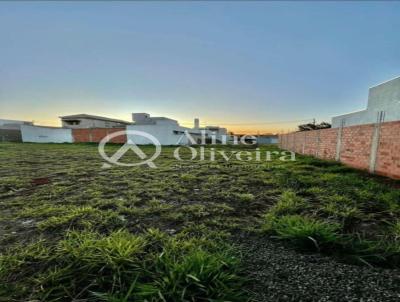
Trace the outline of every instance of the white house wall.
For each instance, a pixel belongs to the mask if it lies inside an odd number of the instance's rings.
[[[343,126],[350,126],[371,123],[371,119],[370,115],[372,114],[366,110],[361,110],[363,111],[359,111],[351,113],[341,115],[333,117],[332,120],[332,128],[337,128],[341,126],[343,120]]]
[[[46,127],[25,125],[21,125],[21,133],[23,142],[46,143],[73,143],[72,129]]]
[[[156,138],[160,143],[160,145],[185,145],[189,143],[189,142],[186,136],[181,134],[175,134],[174,131],[183,131],[190,129],[178,126],[172,124],[166,123],[158,124],[154,125],[128,125],[127,128],[128,131],[131,130],[141,131],[150,134]],[[127,139],[132,141],[136,144],[152,144],[152,142],[146,138],[141,136],[134,135],[127,133]]]
[[[357,125],[374,123],[376,122],[380,111],[384,111],[384,121],[387,122],[400,120],[400,77],[399,77],[389,81],[373,87],[369,89],[368,106],[366,110],[364,110],[352,113],[336,116],[332,118],[332,127],[335,128],[340,127],[343,120],[344,126],[350,126]]]

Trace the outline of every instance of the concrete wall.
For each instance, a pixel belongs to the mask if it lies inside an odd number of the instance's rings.
[[[157,138],[161,145],[185,145],[190,143],[186,136],[181,133],[186,130],[194,134],[192,138],[197,139],[199,136],[194,135],[197,132],[192,129],[187,128],[179,126],[178,127],[175,123],[171,123],[167,121],[157,121],[157,124],[153,125],[146,125],[142,124],[134,125],[128,125],[126,129],[131,130],[142,131],[148,133]],[[151,141],[144,137],[133,135],[128,134],[128,139],[132,140],[135,144],[151,144]]]
[[[337,160],[347,165],[355,168],[398,179],[400,179],[400,121],[388,122],[329,129],[289,133],[279,136],[279,146],[284,149],[296,152],[300,154],[311,155],[322,159]]]
[[[21,131],[20,129],[16,129],[12,127],[10,128],[6,126],[0,126],[0,142],[22,142]]]
[[[332,118],[332,128],[336,128],[340,127],[343,122],[344,127],[345,126],[351,126],[364,124],[371,123],[372,123],[376,120],[372,120],[371,113],[366,110],[361,110],[363,111],[359,111],[351,113],[340,115]]]
[[[376,123],[380,111],[385,111],[384,121],[387,122],[400,120],[400,77],[394,79],[370,88],[369,91],[368,102],[368,106],[366,110],[364,110],[352,113],[336,116],[332,118],[332,127],[337,128],[341,126],[342,121],[344,122],[344,126],[349,126]]]
[[[22,141],[24,142],[47,143],[72,143],[73,141],[72,130],[70,129],[49,127],[36,126],[26,125],[21,125],[21,129]]]
[[[375,108],[378,110],[383,110],[393,108],[400,108],[400,77],[393,79],[384,83],[380,84],[370,88],[369,91],[368,104],[368,108],[374,109]]]
[[[203,128],[199,128],[199,134],[201,134],[200,130],[201,131],[205,131],[205,136],[211,138],[213,135],[217,141],[221,142],[225,139],[229,141],[228,132],[226,128],[224,128],[216,126],[210,126]],[[194,130],[195,131],[198,129]]]

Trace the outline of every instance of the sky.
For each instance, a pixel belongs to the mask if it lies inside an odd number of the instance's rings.
[[[366,108],[369,87],[400,75],[400,2],[267,2],[255,1],[137,2],[133,1],[91,2],[28,2],[0,2],[0,118],[31,120],[43,125],[60,125],[59,116],[80,113],[92,114],[131,120],[131,112],[146,112],[156,116],[164,116],[176,119],[183,125],[190,126],[194,118],[199,117],[202,125],[208,124],[225,126],[234,132],[283,132],[294,129],[296,125],[305,121],[330,121],[332,116]]]

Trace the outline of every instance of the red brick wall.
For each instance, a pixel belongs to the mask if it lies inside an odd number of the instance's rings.
[[[339,128],[328,129],[302,132],[297,132],[280,135],[279,140],[279,144],[281,148],[293,151],[300,154],[311,155],[319,158],[333,160],[335,159]],[[342,133],[340,153],[340,162],[358,169],[368,170],[370,167],[371,148],[375,124],[343,127]],[[386,176],[400,179],[400,121],[382,123],[379,130],[379,141],[376,160],[375,173]]]
[[[383,175],[395,178],[400,178],[400,122],[396,121],[397,122],[389,122],[381,124],[379,146],[376,167],[376,172]]]
[[[318,150],[318,157],[323,158],[321,159],[335,160],[338,131],[338,129],[337,128],[334,128],[330,129],[318,130],[320,133],[320,140]]]
[[[83,142],[99,142],[106,136],[115,132],[119,131],[123,131],[126,129],[124,128],[89,128],[85,129],[72,129],[72,133],[74,140],[74,142],[82,143]],[[126,141],[126,137],[125,135],[121,135],[111,139],[110,142],[115,143],[125,143]]]
[[[304,147],[304,152],[301,153],[308,155],[312,155],[315,156],[317,151],[318,143],[318,137],[319,131],[306,131],[304,132],[305,136]]]
[[[372,138],[373,137],[374,125],[363,125],[347,127],[343,128],[342,135],[342,140],[340,154],[340,161],[343,163],[356,168],[365,170],[369,169],[370,158]]]

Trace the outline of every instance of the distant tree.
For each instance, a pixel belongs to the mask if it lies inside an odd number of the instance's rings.
[[[325,129],[330,128],[332,127],[330,123],[324,122],[322,122],[318,125],[317,126],[318,128],[316,129]]]
[[[330,124],[326,122],[323,122],[319,124],[310,123],[304,124],[298,126],[299,131],[307,131],[323,129],[331,128],[331,124]]]

